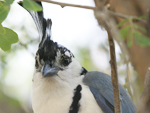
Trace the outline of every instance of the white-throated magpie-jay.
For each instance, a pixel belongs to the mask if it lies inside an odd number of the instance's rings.
[[[51,29],[52,23],[50,19],[46,20],[43,16],[43,12],[37,12],[29,11],[29,12],[33,18],[38,30],[41,40],[35,59],[36,63],[35,64],[35,72],[33,78],[32,101],[32,105],[34,113],[114,113],[114,107],[113,90],[112,86],[111,77],[101,72],[92,71],[88,71],[80,65],[80,64],[75,58],[71,51],[65,47],[58,44],[51,39]],[[135,113],[135,106],[132,100],[124,88],[119,84],[121,101],[121,105],[122,113]],[[41,2],[37,2],[40,4],[41,6]]]

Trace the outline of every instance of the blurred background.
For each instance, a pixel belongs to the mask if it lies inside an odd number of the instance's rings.
[[[9,52],[5,52],[0,49],[0,113],[32,113],[31,102],[32,78],[34,71],[35,59],[34,61],[35,54],[37,50],[39,42],[39,38],[37,30],[35,25],[29,13],[17,4],[18,1],[16,0],[12,5],[8,16],[2,24],[5,28],[6,27],[13,29],[19,36],[19,41],[17,44],[13,44],[12,48]],[[109,48],[107,38],[107,32],[103,28],[99,27],[98,23],[94,16],[94,12],[92,10],[70,7],[66,7],[62,8],[58,5],[43,3],[44,10],[44,14],[46,18],[51,18],[53,23],[52,26],[52,34],[53,40],[66,47],[71,50],[75,57],[81,64],[84,67],[89,71],[94,70],[100,71],[106,73],[110,75],[110,67],[109,62],[110,58],[109,53]],[[123,60],[121,52],[119,47],[116,42],[116,53],[118,69],[119,81],[120,85],[121,83],[127,89],[127,79],[126,81],[127,73],[127,69],[129,69],[130,77],[131,83],[135,84],[132,86],[130,94],[135,94],[133,99],[137,105],[139,98],[140,93],[141,95],[140,85],[137,86],[135,85],[140,83],[137,80],[137,73],[133,69],[129,61],[129,68],[126,65]],[[76,4],[91,6],[95,6],[93,0],[56,0],[58,1]]]

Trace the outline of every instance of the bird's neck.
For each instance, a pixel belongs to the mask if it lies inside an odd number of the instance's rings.
[[[69,78],[68,76],[68,79],[62,78],[61,76],[57,75],[55,75],[51,77],[42,77],[41,73],[38,73],[34,75],[33,79],[34,81],[33,80],[33,85],[34,89],[38,89],[42,91],[39,91],[43,93],[43,94],[52,93],[50,94],[55,96],[57,93],[57,97],[58,95],[62,95],[63,93],[65,94],[69,92],[71,92],[80,84],[82,84],[82,79],[83,81],[84,76],[77,76],[72,78],[72,77]]]

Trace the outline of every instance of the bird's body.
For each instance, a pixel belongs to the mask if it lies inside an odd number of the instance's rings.
[[[79,111],[76,113],[103,113],[95,100],[89,88],[83,84],[82,83],[83,76],[75,77],[74,80],[70,80],[70,81],[63,79],[60,78],[60,77],[45,79],[45,80],[43,79],[41,74],[39,73],[37,73],[34,78],[32,97],[32,102],[33,108],[35,113],[69,113],[71,106],[75,92],[75,90],[79,84],[81,85],[82,89],[80,92],[81,94],[81,99],[79,99]],[[74,113],[75,112],[70,112],[70,113]],[[77,82],[74,81],[79,81]]]
[[[35,72],[33,76],[32,99],[32,106],[34,113],[114,113],[114,106],[113,91],[111,77],[103,73],[99,72],[89,72],[84,68],[80,64],[75,58],[71,51],[65,47],[58,44],[51,39],[51,29],[52,23],[50,19],[46,20],[43,16],[43,12],[37,12],[29,11],[35,22],[38,29],[41,40],[35,59]],[[120,85],[119,85],[121,101],[121,105],[122,113],[135,113],[135,106],[130,97],[124,88]],[[41,2],[37,2],[40,4],[41,6]]]

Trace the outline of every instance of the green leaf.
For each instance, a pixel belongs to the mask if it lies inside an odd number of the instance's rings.
[[[125,40],[128,35],[130,28],[130,26],[127,26],[123,28],[120,30],[120,33],[123,39]]]
[[[4,27],[0,24],[0,34],[5,34],[6,32]]]
[[[11,44],[16,43],[17,43],[19,39],[18,38],[17,32],[16,34],[13,30],[12,30],[8,28],[5,28],[6,32],[4,35]]]
[[[11,43],[8,41],[6,37],[1,34],[0,35],[0,48],[5,51],[9,51],[11,47]]]
[[[8,6],[12,4],[14,0],[5,0],[7,1],[3,4],[7,6]]]
[[[31,10],[36,12],[37,11],[42,11],[43,10],[42,6],[41,6],[37,3],[32,0],[24,0],[23,3],[23,7],[27,9],[27,10]]]
[[[4,7],[0,7],[0,23],[2,23],[5,19],[7,16],[10,9],[10,6],[2,6]]]
[[[127,46],[130,47],[131,47],[133,43],[132,38],[132,33],[130,33],[127,41]]]
[[[0,9],[3,5],[3,4],[0,0]]]
[[[135,31],[133,32],[134,38],[134,39],[137,43],[138,44],[141,46],[150,46],[150,39],[144,35],[137,31]]]
[[[12,30],[8,28],[5,28],[6,33],[4,34],[0,34],[0,48],[5,51],[9,51],[11,47],[11,44],[19,42],[18,41],[18,35]]]
[[[127,19],[125,19],[116,26],[119,27],[120,27],[128,21],[130,20]]]
[[[134,28],[141,30],[143,33],[147,33],[147,30],[145,28],[140,26],[136,24],[133,24]]]

